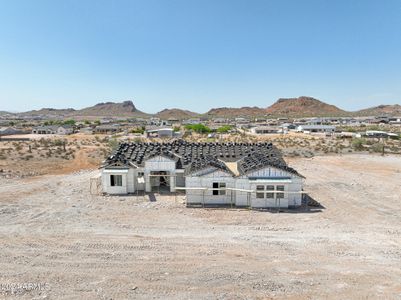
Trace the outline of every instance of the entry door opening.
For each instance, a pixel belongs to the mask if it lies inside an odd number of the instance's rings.
[[[170,190],[170,179],[169,172],[165,171],[152,171],[151,174],[151,181],[152,191],[157,192],[169,192]]]

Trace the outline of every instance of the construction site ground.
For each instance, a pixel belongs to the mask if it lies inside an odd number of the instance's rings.
[[[145,196],[107,196],[90,194],[90,178],[98,174],[99,170],[86,170],[78,172],[13,179],[0,178],[0,298],[31,299],[308,299],[401,299],[401,157],[372,155],[351,154],[340,156],[324,156],[292,159],[288,163],[306,177],[305,190],[324,207],[292,210],[281,213],[232,208],[185,208],[183,196],[150,194]]]

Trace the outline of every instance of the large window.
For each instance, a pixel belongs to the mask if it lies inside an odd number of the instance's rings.
[[[110,185],[113,186],[122,186],[122,175],[110,175]]]
[[[224,195],[226,194],[226,190],[219,190],[221,189],[225,189],[226,187],[226,183],[220,182],[213,182],[213,195]]]
[[[284,185],[276,185],[278,186],[272,185],[257,185],[256,188],[256,198],[261,199],[272,199],[277,198],[275,199],[280,199],[284,198],[284,193],[285,189]],[[282,191],[283,193],[279,192]]]

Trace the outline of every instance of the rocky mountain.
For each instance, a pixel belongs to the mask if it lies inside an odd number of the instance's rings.
[[[205,115],[208,117],[215,117],[213,118],[219,117],[226,118],[245,117],[256,117],[265,116],[267,112],[263,109],[258,107],[249,107],[233,108],[223,107],[221,108],[215,108],[208,111]]]
[[[199,114],[191,111],[179,109],[178,108],[174,108],[172,109],[165,109],[157,113],[156,116],[162,119],[167,120],[170,118],[174,118],[179,120],[197,117],[199,116]]]
[[[314,98],[302,96],[297,98],[282,98],[278,100],[272,105],[265,109],[267,114],[274,116],[298,117],[333,116],[341,116],[350,115],[350,113],[340,109],[333,105],[328,104]]]
[[[39,109],[17,114],[23,116],[44,116],[50,118],[56,117],[59,118],[86,118],[113,117],[117,118],[138,117],[145,117],[156,116],[162,119],[174,118],[179,120],[197,117],[216,118],[220,117],[225,118],[246,117],[251,118],[267,116],[270,117],[318,117],[333,116],[337,117],[344,116],[375,116],[386,115],[401,116],[401,105],[382,105],[353,112],[345,111],[333,105],[328,104],[317,99],[310,97],[301,96],[297,98],[283,98],[279,99],[272,105],[266,108],[254,107],[243,107],[239,108],[227,107],[214,108],[203,114],[176,108],[163,110],[154,115],[145,113],[137,109],[132,101],[99,103],[93,106],[82,109],[76,110],[72,108],[63,109],[45,108]],[[3,112],[0,112],[1,117]]]
[[[82,109],[76,110],[72,108],[62,109],[47,108],[43,108],[39,110],[35,110],[19,113],[19,115],[24,116],[45,116],[49,118],[56,117],[122,117],[144,117],[149,116],[145,113],[144,113],[136,108],[132,101],[125,101],[120,103],[110,102],[99,103],[93,106]]]
[[[43,108],[39,110],[35,110],[24,112],[25,113],[20,113],[20,115],[39,116],[45,116],[43,115],[50,116],[56,116],[60,117],[72,115],[76,110],[72,108],[62,109],[47,108]]]
[[[93,106],[78,110],[73,113],[74,116],[91,116],[114,117],[144,117],[148,115],[140,111],[136,108],[132,101],[125,101],[118,103],[113,102],[109,102],[99,103]]]
[[[380,105],[378,106],[365,109],[354,112],[355,115],[360,116],[384,116],[382,115],[389,116],[401,116],[401,105],[396,104],[394,105]]]

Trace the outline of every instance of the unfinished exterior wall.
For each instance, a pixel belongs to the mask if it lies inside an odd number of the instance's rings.
[[[231,204],[231,196],[230,191],[220,191],[216,190],[213,194],[213,183],[224,183],[226,186],[226,188],[235,188],[235,180],[230,173],[227,173],[212,167],[213,168],[208,168],[192,174],[185,179],[186,187],[193,188],[199,188],[199,190],[193,190],[189,189],[186,191],[187,203],[191,204],[198,203],[202,203],[211,205],[216,204]],[[210,190],[202,191],[201,192],[200,188],[207,188]]]
[[[176,162],[173,160],[163,156],[156,156],[149,159],[145,162],[144,172],[145,182],[145,188],[146,192],[152,192],[151,176],[152,172],[163,171],[168,172],[168,175],[173,175],[169,177],[170,179],[170,191],[173,192],[175,191],[175,177],[174,179],[176,168]]]
[[[125,194],[129,193],[128,188],[129,183],[128,182],[129,173],[129,169],[105,169],[107,170],[103,170],[101,177],[103,189],[103,192],[109,194]],[[111,177],[112,175],[119,176],[121,176],[121,186],[112,186],[111,183]]]
[[[236,178],[236,188],[240,189],[256,191],[256,185],[271,185],[275,186],[280,185],[284,186],[284,197],[278,201],[275,196],[273,200],[265,198],[263,199],[257,198],[255,192],[249,193],[236,191],[235,204],[238,206],[267,207],[275,207],[279,206],[284,208],[294,206],[301,206],[302,194],[298,193],[291,194],[285,192],[301,192],[303,183],[302,178],[286,171],[271,167],[267,167]]]
[[[281,207],[286,208],[290,206],[300,206],[302,201],[302,194],[298,192],[302,190],[302,178],[291,173],[272,167],[268,167],[249,173],[245,176],[241,176],[238,180],[237,188],[245,189],[249,190],[256,191],[256,186],[259,185],[284,186],[284,198],[278,200],[274,192],[275,196],[273,199],[269,198],[257,198],[256,192],[250,193],[250,205],[253,207]],[[237,205],[244,205],[246,202],[246,196],[243,192],[242,196],[237,197]],[[286,192],[297,192],[292,194]]]

